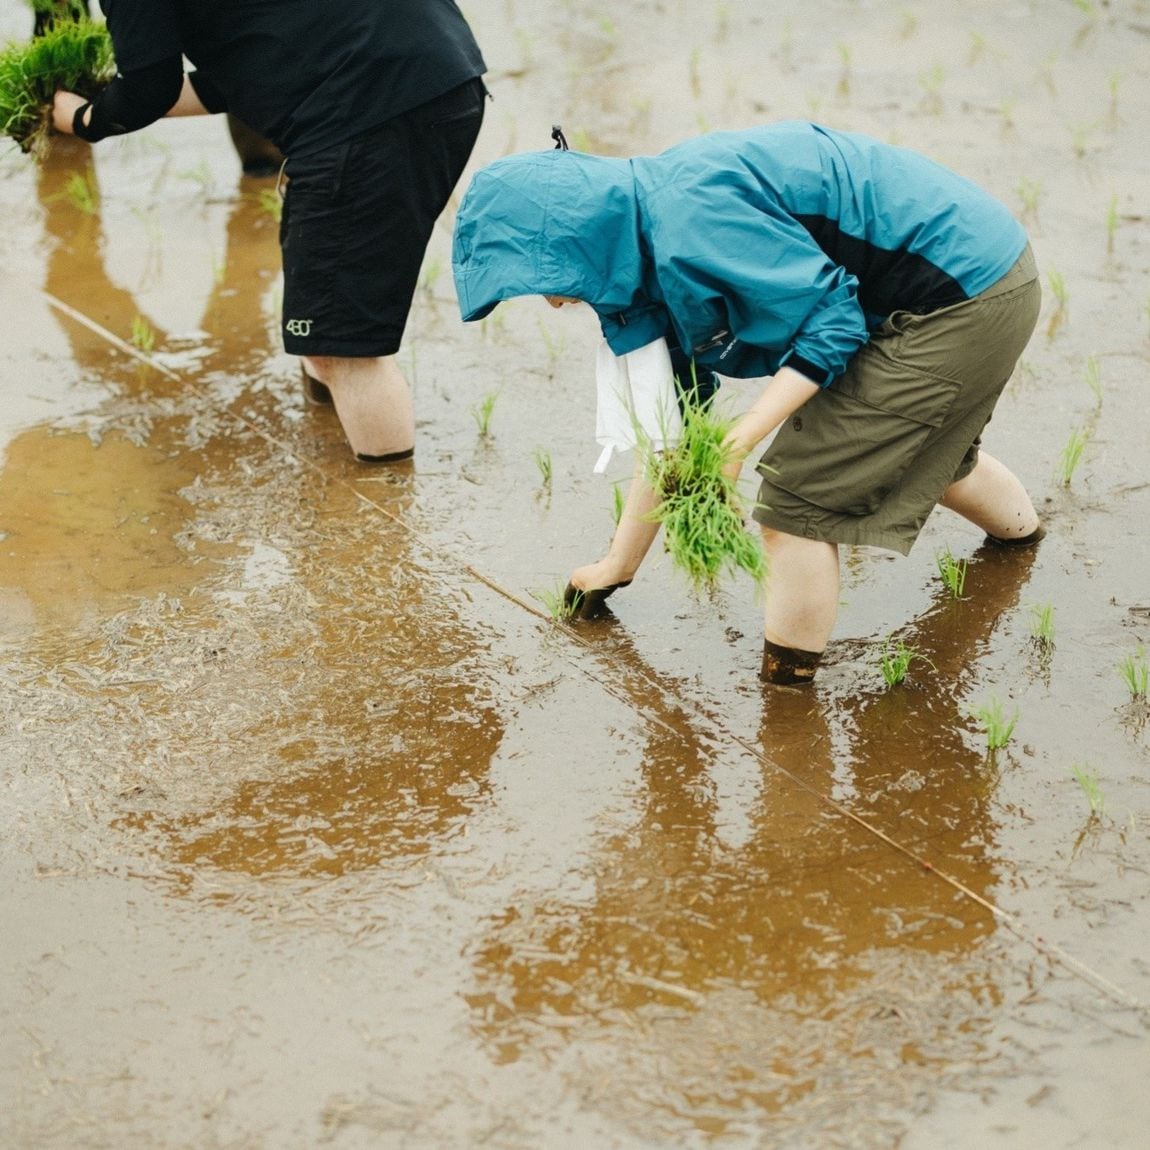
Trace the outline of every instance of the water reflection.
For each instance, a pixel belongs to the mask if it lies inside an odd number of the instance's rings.
[[[194,477],[187,462],[156,447],[140,447],[117,435],[96,444],[86,434],[54,432],[42,426],[16,436],[8,446],[0,473],[0,641],[88,631],[110,611],[159,592],[173,595],[201,577],[175,539],[187,522],[191,509],[177,492]]]
[[[205,445],[205,432],[216,426],[215,415],[189,387],[127,359],[101,335],[67,315],[53,311],[69,341],[72,358],[80,376],[114,385],[118,391],[82,420],[84,432],[40,425],[15,437],[5,450],[0,486],[0,640],[54,631],[88,630],[112,612],[155,594],[181,595],[205,578],[186,536],[194,510],[183,491],[215,465],[218,448]],[[89,146],[62,136],[36,171],[44,234],[46,291],[124,340],[140,322],[161,346],[167,335],[141,314],[135,296],[109,279],[104,262],[104,236]],[[229,218],[227,266],[206,305],[205,326],[234,368],[268,348],[260,295],[252,286],[268,273],[270,255],[260,210],[251,196],[240,195]],[[84,170],[94,210],[81,211],[67,189]]]
[[[978,896],[991,897],[996,879],[995,824],[989,801],[997,769],[964,731],[963,686],[999,615],[1016,603],[1034,555],[986,551],[971,561],[967,602],[938,602],[903,635],[938,669],[916,687],[878,694],[873,687],[843,698],[777,689],[765,695],[758,740],[766,766],[745,842],[731,846],[718,834],[708,764],[736,752],[708,722],[674,701],[682,685],[661,683],[615,625],[608,624],[602,654],[638,709],[649,716],[641,817],[606,841],[593,866],[594,897],[586,904],[557,898],[506,907],[474,950],[473,1024],[498,1060],[561,1059],[573,1045],[580,1050],[576,1080],[594,1072],[606,1108],[633,1119],[656,1137],[671,1137],[683,1119],[705,1134],[735,1134],[753,1113],[787,1109],[788,1121],[810,1121],[798,1100],[817,1096],[832,1127],[858,1117],[833,1114],[844,1096],[875,1091],[874,1110],[906,1111],[925,1084],[913,1072],[920,1069],[932,1081],[980,1056],[981,1008],[998,997],[993,964],[981,946],[995,932],[995,918]],[[861,825],[861,819],[955,873],[975,897],[966,897]]]
[[[187,807],[163,802],[127,819],[127,825],[158,834],[163,856],[189,882],[206,874],[231,875],[243,892],[243,878],[327,878],[420,858],[466,834],[468,815],[487,798],[489,767],[503,737],[503,717],[491,676],[485,669],[492,638],[465,622],[448,585],[428,570],[411,535],[371,514],[357,514],[356,496],[343,486],[310,489],[305,500],[275,525],[278,545],[291,563],[292,583],[250,588],[242,604],[227,613],[233,625],[258,627],[260,640],[231,681],[246,702],[238,727],[227,736],[238,769],[223,794],[218,785],[188,796]],[[257,524],[277,515],[276,498],[257,481],[244,506]],[[220,747],[219,728],[203,731],[204,748]],[[198,706],[212,706],[210,693]]]

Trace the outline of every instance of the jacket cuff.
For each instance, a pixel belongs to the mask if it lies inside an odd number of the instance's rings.
[[[821,388],[826,388],[835,380],[835,374],[809,360],[793,352],[783,357],[779,366],[786,366],[798,372]]]
[[[72,133],[77,137],[91,143],[97,142],[103,137],[89,125],[85,125],[83,117],[92,107],[91,102],[86,102],[78,107],[74,113],[72,121]]]

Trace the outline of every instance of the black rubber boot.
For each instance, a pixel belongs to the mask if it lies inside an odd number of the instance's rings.
[[[796,686],[812,683],[823,652],[812,652],[776,644],[764,639],[763,659],[759,678],[769,684]]]
[[[327,386],[307,372],[301,363],[301,373],[305,398],[311,404],[319,406],[329,406],[333,404],[331,393]]]
[[[1040,521],[1037,528],[1026,536],[1010,538],[1001,538],[988,534],[985,541],[993,545],[1009,547],[1022,547],[1033,546],[1042,540],[1046,533],[1045,528]]]

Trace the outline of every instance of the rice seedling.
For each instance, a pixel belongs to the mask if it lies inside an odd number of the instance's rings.
[[[730,25],[730,5],[722,0],[715,7],[716,31],[716,41],[721,42],[725,41],[729,35]]]
[[[531,70],[534,66],[534,41],[530,34],[518,27],[515,31],[515,38],[520,50],[520,64],[517,72],[521,75]]]
[[[782,28],[776,39],[777,51],[781,70],[788,72],[796,68],[793,60],[794,38],[792,20],[788,17],[783,21]]]
[[[1119,666],[1119,672],[1130,693],[1132,701],[1146,701],[1150,687],[1150,664],[1148,664],[1144,648],[1139,646],[1135,654],[1127,656]]]
[[[491,438],[491,421],[493,413],[499,394],[499,390],[485,394],[481,401],[470,409],[477,425],[480,437],[484,439]]]
[[[435,286],[442,273],[443,267],[442,262],[438,259],[431,259],[424,268],[420,284],[421,291],[429,297],[434,296]]]
[[[1029,218],[1032,222],[1037,222],[1039,205],[1042,193],[1042,181],[1033,181],[1024,177],[1016,188],[1016,193],[1019,197],[1022,205],[1021,215],[1024,220]]]
[[[919,74],[919,82],[924,91],[923,106],[924,110],[930,114],[935,115],[941,114],[943,106],[940,92],[942,84],[945,78],[945,71],[941,65],[936,65],[931,68]]]
[[[1115,249],[1116,234],[1119,222],[1118,205],[1118,198],[1116,194],[1111,197],[1107,210],[1106,224],[1107,242],[1107,255],[1113,256]]]
[[[1090,150],[1090,138],[1094,128],[1095,124],[1079,124],[1072,127],[1071,131],[1072,149],[1077,159],[1084,159]]]
[[[257,199],[258,206],[278,224],[282,217],[283,200],[278,191],[273,188],[264,188],[259,191]]]
[[[1119,90],[1122,79],[1122,74],[1114,71],[1109,77],[1108,83],[1109,85],[1110,99],[1107,116],[1107,124],[1112,129],[1118,126],[1118,106]]]
[[[1067,314],[1069,293],[1062,275],[1056,270],[1051,270],[1047,275],[1048,284],[1055,300],[1055,309],[1048,322],[1047,331],[1047,338],[1052,339],[1065,319]]]
[[[948,547],[944,550],[936,554],[936,564],[939,575],[942,581],[952,598],[957,599],[962,598],[968,564],[966,559],[956,560]]]
[[[913,36],[917,29],[918,25],[918,17],[916,13],[909,9],[903,9],[900,14],[900,24],[898,34],[899,38],[905,40]]]
[[[543,448],[537,448],[535,454],[535,462],[540,473],[542,485],[545,489],[550,490],[552,483],[553,470],[550,452]]]
[[[689,58],[688,75],[691,93],[694,99],[698,100],[702,96],[701,73],[700,67],[701,53],[697,45],[692,50]]]
[[[970,36],[970,46],[968,54],[968,65],[973,66],[982,56],[986,49],[986,39],[984,35],[977,31],[973,31]]]
[[[178,172],[178,178],[188,181],[196,185],[202,194],[206,196],[210,195],[214,189],[215,181],[211,168],[206,161],[201,160],[198,164],[191,168]]]
[[[1103,399],[1103,393],[1100,368],[1096,356],[1088,356],[1085,367],[1085,376],[1087,384],[1095,397],[1096,407],[1101,407]]]
[[[1073,0],[1074,4],[1086,18],[1086,22],[1078,29],[1073,38],[1073,44],[1076,48],[1081,46],[1087,38],[1095,29],[1097,16],[1097,11],[1092,0]]]
[[[557,337],[551,331],[547,324],[539,319],[538,326],[542,341],[546,350],[549,364],[554,367],[565,354],[567,346],[566,334],[562,330]]]
[[[96,184],[94,172],[90,168],[83,172],[72,172],[66,180],[63,194],[75,209],[87,215],[94,215],[98,213],[100,200],[98,185]]]
[[[613,486],[613,516],[616,527],[621,520],[625,505],[625,497],[621,485],[617,483]]]
[[[734,421],[723,419],[711,410],[689,404],[684,415],[682,437],[677,445],[663,452],[645,451],[648,480],[661,499],[650,517],[664,528],[666,548],[674,564],[687,575],[696,591],[712,590],[723,572],[743,569],[760,585],[766,577],[765,557],[757,541],[746,530],[743,504],[734,480],[723,472],[731,460],[725,439]]]
[[[1061,453],[1058,477],[1060,485],[1067,488],[1071,486],[1073,476],[1081,460],[1089,435],[1085,429],[1074,429]]]
[[[1015,100],[1011,99],[1004,99],[999,106],[999,113],[1002,123],[1002,131],[1004,134],[1013,132],[1015,125],[1014,116]]]
[[[563,622],[572,617],[578,609],[579,605],[578,598],[569,603],[565,597],[565,584],[557,584],[553,587],[538,590],[531,593],[533,597],[543,604],[554,622]]]
[[[1009,720],[1005,717],[1001,703],[996,696],[991,696],[988,702],[971,713],[979,720],[986,739],[987,751],[993,752],[1003,748],[1010,742],[1018,719],[1017,710]]]
[[[67,20],[76,21],[87,18],[87,6],[79,0],[29,0],[29,4],[38,17],[37,26],[42,27],[45,22],[50,22]]]
[[[879,667],[887,687],[893,687],[902,683],[905,679],[913,662],[917,660],[924,662],[933,667],[932,663],[915,648],[900,641],[893,644],[889,638],[884,641],[879,657]]]
[[[51,129],[52,103],[55,92],[60,89],[71,91],[91,100],[114,78],[115,70],[111,41],[104,25],[87,20],[61,20],[48,26],[41,35],[26,43],[11,43],[0,52],[0,134],[11,138],[23,152],[42,157],[48,148]]]
[[[1088,764],[1073,763],[1071,767],[1071,771],[1081,788],[1088,801],[1091,817],[1098,817],[1103,813],[1104,805],[1104,799],[1097,773],[1090,768]]]
[[[1050,603],[1030,604],[1031,624],[1031,641],[1042,653],[1048,653],[1053,650],[1055,629],[1054,622],[1054,606]]]
[[[840,70],[836,88],[837,94],[841,100],[846,100],[850,97],[851,77],[851,49],[846,43],[840,42],[836,46],[840,60]]]
[[[155,345],[155,333],[148,321],[143,316],[137,315],[133,318],[130,341],[133,346],[142,351],[149,352],[153,350]]]

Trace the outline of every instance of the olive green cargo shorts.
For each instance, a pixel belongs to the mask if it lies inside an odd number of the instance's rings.
[[[907,554],[946,487],[967,475],[977,462],[979,438],[1036,325],[1042,292],[1029,246],[1011,270],[981,295],[926,315],[894,312],[855,356],[839,379],[811,399],[783,425],[758,464],[762,482],[753,516],[760,523],[788,534],[834,543],[877,546]]]

